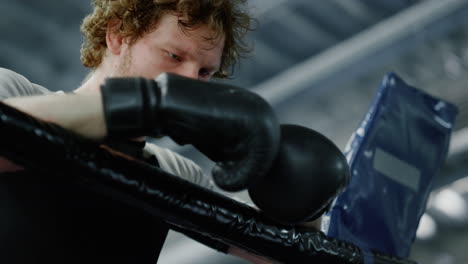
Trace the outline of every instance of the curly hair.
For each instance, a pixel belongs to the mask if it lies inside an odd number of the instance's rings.
[[[206,25],[215,32],[215,38],[224,34],[225,42],[221,60],[220,70],[214,74],[214,78],[227,78],[233,73],[234,67],[240,57],[251,50],[245,41],[245,36],[251,29],[251,18],[243,8],[246,0],[92,0],[93,12],[86,17],[80,27],[85,39],[81,49],[81,60],[84,66],[94,68],[98,67],[101,63],[107,47],[106,42],[106,34],[109,22],[117,18],[120,22],[120,33],[124,37],[128,37],[130,45],[155,28],[160,17],[167,12],[175,12],[179,17],[179,26],[185,32],[199,25]]]

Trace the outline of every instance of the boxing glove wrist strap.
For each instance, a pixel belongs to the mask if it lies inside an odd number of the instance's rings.
[[[111,78],[106,80],[101,89],[105,120],[107,131],[107,137],[116,138],[132,137],[154,134],[156,125],[157,106],[159,105],[160,93],[156,82],[150,79],[138,78]]]

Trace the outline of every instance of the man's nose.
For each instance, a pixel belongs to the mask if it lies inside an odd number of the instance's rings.
[[[182,67],[173,73],[189,78],[194,79],[199,79],[199,68],[191,65],[189,66]]]

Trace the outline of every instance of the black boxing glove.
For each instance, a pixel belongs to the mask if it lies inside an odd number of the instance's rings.
[[[101,88],[107,132],[109,137],[130,137],[146,135],[151,136],[167,135],[179,144],[191,144],[216,163],[212,171],[214,181],[221,188],[227,191],[239,191],[244,189],[260,180],[269,169],[276,156],[279,144],[280,130],[274,113],[270,105],[259,96],[245,89],[223,84],[204,82],[183,77],[173,74],[163,73],[156,80],[140,78],[113,78],[107,79]]]
[[[268,216],[277,221],[284,224],[297,224],[317,219],[327,210],[334,199],[345,187],[348,183],[349,175],[349,167],[346,159],[340,150],[329,139],[315,131],[298,125],[281,125],[281,140],[279,153],[270,170],[261,181],[249,188],[248,192],[254,204]]]

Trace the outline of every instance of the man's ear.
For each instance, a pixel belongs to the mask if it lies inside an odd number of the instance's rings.
[[[116,55],[120,55],[124,42],[124,38],[121,33],[121,27],[122,23],[121,20],[117,19],[113,19],[111,20],[110,20],[107,27],[106,36],[106,42],[108,49],[111,53],[112,54]]]

